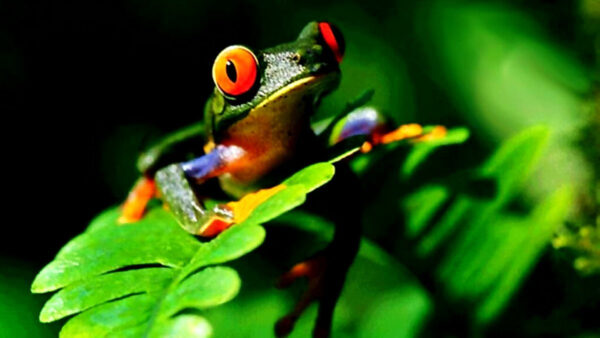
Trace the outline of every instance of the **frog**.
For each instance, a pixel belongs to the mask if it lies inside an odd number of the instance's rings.
[[[209,207],[203,202],[212,189],[222,196],[235,200],[269,189],[286,177],[309,164],[327,160],[328,147],[358,135],[366,137],[360,149],[366,153],[375,145],[407,139],[424,140],[443,136],[444,128],[426,132],[418,123],[389,128],[381,113],[372,109],[358,109],[332,122],[326,135],[317,135],[311,125],[311,120],[322,98],[337,88],[341,80],[340,65],[345,55],[345,40],[339,28],[331,22],[313,21],[306,25],[295,40],[262,50],[255,50],[243,45],[232,45],[222,50],[213,62],[212,77],[215,87],[204,107],[204,120],[167,136],[139,156],[137,164],[141,177],[131,190],[122,208],[120,223],[132,223],[143,217],[149,200],[158,196],[184,230],[193,235],[210,239],[236,224],[236,210],[229,204],[219,204]],[[315,207],[328,214],[336,229],[332,240],[326,248],[282,274],[277,286],[287,287],[300,278],[308,278],[308,287],[292,310],[275,323],[276,336],[286,336],[291,332],[297,319],[312,302],[319,302],[318,313],[313,332],[314,337],[326,337],[330,335],[334,311],[349,269],[357,254],[361,236],[360,214],[361,202],[360,184],[346,162],[337,162],[334,178],[324,188],[312,193]],[[345,193],[350,187],[357,195]]]

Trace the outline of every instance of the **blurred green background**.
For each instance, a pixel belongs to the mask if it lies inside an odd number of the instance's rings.
[[[600,331],[600,282],[593,268],[593,256],[575,244],[578,230],[587,225],[598,230],[600,140],[599,94],[600,0],[508,1],[246,1],[150,0],[94,1],[0,2],[0,99],[0,110],[13,119],[4,136],[10,177],[23,175],[23,179],[13,180],[16,222],[4,222],[10,232],[0,250],[0,337],[56,336],[60,325],[40,325],[36,318],[46,296],[28,294],[33,275],[71,238],[82,231],[95,214],[123,199],[137,175],[134,165],[138,152],[164,133],[201,119],[203,105],[213,86],[210,76],[211,62],[221,49],[236,42],[260,49],[294,39],[308,20],[328,20],[339,26],[347,41],[340,88],[323,101],[314,121],[332,116],[365,90],[375,89],[373,103],[396,123],[414,122],[468,127],[471,136],[467,143],[438,150],[410,177],[398,175],[407,152],[393,151],[390,160],[372,159],[383,166],[361,170],[365,184],[373,189],[364,221],[366,236],[376,243],[372,252],[365,248],[353,268],[336,314],[335,336],[388,337],[485,335],[554,336],[592,336]],[[206,313],[218,336],[270,336],[273,322],[292,302],[293,297],[270,287],[285,263],[264,263],[279,246],[268,241],[263,248],[236,265],[245,284],[241,295],[231,303]],[[473,196],[451,183],[465,179],[472,170],[498,183],[494,196]],[[419,216],[433,214],[422,209],[437,203],[447,216],[437,215],[432,229],[421,230]],[[302,318],[296,336],[309,332],[313,315]],[[554,234],[564,240],[553,246],[573,249],[556,251],[550,243]],[[309,249],[293,241],[300,259]],[[288,238],[275,225],[272,238]],[[306,243],[319,243],[320,239],[306,237]],[[455,235],[458,222],[466,229]]]

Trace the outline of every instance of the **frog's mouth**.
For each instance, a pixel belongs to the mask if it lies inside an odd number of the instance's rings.
[[[339,73],[335,72],[331,73],[307,76],[294,81],[273,93],[251,110],[261,110],[281,100],[287,100],[291,102],[294,102],[299,98],[305,99],[312,98],[314,103],[323,95],[335,88],[339,82]]]

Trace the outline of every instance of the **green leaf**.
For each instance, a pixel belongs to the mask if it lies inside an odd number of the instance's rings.
[[[158,291],[165,288],[173,277],[174,272],[172,269],[158,268],[148,268],[146,269],[125,271],[121,273],[112,273],[101,275],[96,278],[73,284],[61,290],[52,296],[44,306],[40,315],[40,321],[45,322],[51,322],[88,309],[102,303],[129,295],[140,293],[150,293]],[[112,285],[112,288],[103,288],[102,285]]]
[[[189,337],[205,337],[212,336],[212,328],[207,320],[203,317],[196,315],[185,314],[169,320],[158,332],[157,336],[168,338]],[[138,336],[136,333],[131,336]]]
[[[40,315],[41,322],[51,322],[73,315],[62,328],[61,337],[144,336],[154,337],[207,336],[212,332],[211,326],[203,316],[203,310],[220,305],[234,298],[240,290],[241,282],[235,269],[218,265],[237,259],[258,247],[264,241],[265,231],[259,224],[270,220],[303,203],[308,193],[329,181],[333,177],[334,169],[330,163],[317,163],[302,170],[283,182],[282,189],[258,205],[242,223],[233,226],[209,242],[200,242],[181,228],[170,213],[160,208],[150,209],[143,219],[136,223],[121,225],[116,222],[121,212],[116,208],[104,212],[94,219],[86,231],[65,245],[50,264],[43,268],[34,281],[31,290],[36,294],[61,289],[48,300]]]
[[[36,278],[32,286],[32,292],[37,293],[52,291],[89,277],[98,275],[119,269],[127,266],[147,264],[159,264],[169,267],[180,267],[186,264],[190,256],[199,249],[201,243],[181,229],[171,216],[159,209],[151,210],[140,222],[129,225],[117,225],[118,210],[114,209],[107,212],[111,217],[106,217],[106,213],[101,215],[99,220],[93,222],[91,230],[77,237],[67,244],[58,254],[55,260],[46,266]]]
[[[153,305],[158,302],[160,294],[154,293],[152,294],[142,294],[134,295],[115,301],[101,304],[70,319],[63,327],[60,333],[60,337],[101,337],[111,335],[120,335],[121,330],[142,324],[149,321],[152,315]]]
[[[279,192],[262,204],[256,208],[255,212],[252,213],[246,222],[261,223],[274,218],[295,207],[302,204],[305,200],[307,194],[331,180],[335,172],[335,167],[329,163],[317,163],[306,168],[289,178],[282,183],[287,188]]]
[[[249,252],[254,248],[260,245],[264,237],[264,229],[260,226],[245,222],[241,225],[233,226],[239,230],[235,231],[226,231],[220,234],[218,237],[207,243],[204,243],[194,255],[186,268],[189,272],[205,266],[224,263],[228,261],[233,260]]]
[[[239,290],[241,283],[234,269],[223,267],[210,267],[192,275],[184,280],[169,294],[163,299],[162,310],[166,316],[173,316],[178,312],[188,308],[203,309],[218,305],[228,301],[234,297]]]
[[[304,191],[308,193],[319,187],[330,180],[333,176],[335,172],[334,166],[329,163],[317,163],[306,168],[284,181],[283,184],[288,186],[297,185],[301,185],[304,187]]]

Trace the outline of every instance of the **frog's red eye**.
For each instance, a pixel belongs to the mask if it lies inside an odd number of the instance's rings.
[[[345,42],[340,30],[334,25],[326,22],[320,22],[318,25],[322,37],[325,42],[332,51],[338,63],[342,60],[345,50]]]
[[[214,81],[217,87],[225,96],[232,97],[237,97],[248,93],[256,84],[258,77],[258,62],[256,57],[248,48],[241,46],[230,46],[219,53],[213,65],[212,73]]]

